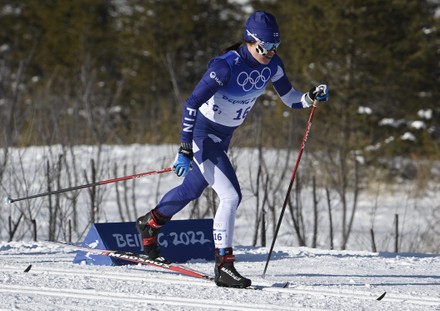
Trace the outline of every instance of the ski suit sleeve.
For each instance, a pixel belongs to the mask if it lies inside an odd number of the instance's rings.
[[[184,106],[181,125],[181,143],[192,143],[193,135],[193,131],[196,119],[197,112],[199,107],[213,96],[220,88],[228,83],[231,74],[231,70],[226,60],[216,58],[211,61],[208,66],[208,69],[196,86],[189,98],[185,101]]]
[[[305,94],[296,90],[292,85],[285,72],[284,66],[281,60],[280,60],[275,74],[272,78],[272,82],[274,87],[284,104],[291,108],[298,109],[307,108],[311,106],[306,102],[305,98]]]

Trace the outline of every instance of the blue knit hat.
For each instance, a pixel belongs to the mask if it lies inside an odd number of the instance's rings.
[[[254,42],[256,41],[253,36],[265,42],[269,42],[274,43],[280,42],[280,34],[278,25],[276,19],[272,14],[262,11],[257,11],[248,18],[246,23],[246,27],[244,33],[244,40],[250,42]]]

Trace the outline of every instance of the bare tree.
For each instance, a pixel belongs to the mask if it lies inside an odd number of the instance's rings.
[[[289,197],[288,205],[293,225],[293,228],[297,238],[299,246],[307,246],[306,239],[306,229],[304,221],[303,204],[301,198],[301,194],[300,177],[298,174],[296,177],[294,195],[295,193],[295,202],[294,204]]]
[[[334,248],[334,237],[333,218],[333,214],[331,201],[330,192],[328,188],[325,189],[326,194],[328,211],[329,223],[329,237],[330,249],[333,250]]]
[[[319,162],[326,174],[329,185],[325,188],[336,192],[338,196],[342,211],[341,216],[341,248],[346,249],[347,245],[352,229],[358,205],[358,199],[360,191],[360,167],[355,157],[349,158],[342,149],[339,153],[334,154],[330,151],[326,153],[326,157],[325,159],[321,157]],[[318,155],[312,155],[315,157]]]

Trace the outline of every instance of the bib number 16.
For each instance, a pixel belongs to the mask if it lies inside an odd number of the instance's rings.
[[[236,111],[236,118],[235,116],[234,120],[238,120],[245,119],[251,108],[252,107],[246,107],[248,108],[244,109],[243,108]]]

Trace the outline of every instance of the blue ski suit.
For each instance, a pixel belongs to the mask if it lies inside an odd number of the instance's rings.
[[[284,65],[278,55],[274,55],[269,64],[265,65],[259,63],[251,54],[246,45],[242,45],[238,50],[229,51],[223,55],[210,60],[207,70],[189,98],[185,102],[182,120],[181,142],[186,143],[192,143],[194,155],[192,170],[188,172],[181,185],[174,188],[164,195],[156,208],[159,213],[167,217],[171,217],[180,211],[191,201],[200,197],[204,189],[208,186],[212,187],[218,196],[220,202],[214,220],[213,228],[215,248],[225,248],[232,247],[235,217],[236,211],[242,198],[240,187],[235,171],[227,155],[227,151],[233,134],[236,128],[242,124],[259,96],[263,94],[270,81],[284,104],[292,108],[305,108],[310,107],[304,99],[304,94],[294,89],[285,73]]]

